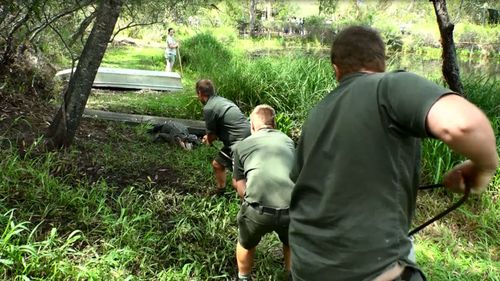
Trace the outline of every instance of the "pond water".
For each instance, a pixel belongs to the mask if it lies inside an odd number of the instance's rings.
[[[387,61],[388,69],[391,70],[401,69],[413,72],[426,77],[438,77],[442,76],[442,61],[440,58],[428,60],[419,59],[418,57],[411,57],[407,55],[403,57],[392,58]],[[495,56],[497,57],[480,60],[463,60],[459,61],[459,67],[461,78],[472,76],[486,77],[500,81],[500,56]],[[284,55],[307,55],[323,57],[329,60],[329,50],[325,48],[319,49],[287,48],[286,49],[276,50],[260,50],[249,53],[251,57],[276,57]]]
[[[491,59],[484,61],[474,61],[470,60],[466,61],[458,61],[461,78],[470,77],[486,77],[500,81],[500,59]],[[442,59],[428,60],[421,60],[410,58],[412,59],[405,59],[391,62],[391,69],[402,69],[414,72],[421,75],[431,77],[442,76]]]

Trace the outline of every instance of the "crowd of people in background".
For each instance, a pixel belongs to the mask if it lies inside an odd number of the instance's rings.
[[[296,34],[297,35],[305,35],[306,31],[304,25],[304,18],[298,18],[294,16],[292,17],[287,19],[287,23],[285,25],[283,32],[288,35]]]

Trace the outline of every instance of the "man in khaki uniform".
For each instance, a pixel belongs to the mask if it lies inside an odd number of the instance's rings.
[[[238,217],[238,241],[236,249],[239,276],[237,280],[250,280],[250,276],[256,247],[264,235],[273,231],[277,233],[280,240],[283,244],[283,251],[286,271],[290,271],[290,252],[288,243],[289,207],[290,199],[293,183],[289,177],[292,166],[295,149],[293,141],[285,134],[276,129],[275,112],[273,108],[267,105],[259,105],[253,111],[250,117],[252,135],[237,144],[234,153],[233,183],[243,201]]]
[[[422,280],[426,279],[409,256],[412,246],[408,233],[416,206],[416,198],[420,172],[420,139],[425,138],[437,138],[468,160],[454,167],[444,177],[444,187],[462,193],[466,187],[477,193],[485,189],[495,173],[498,163],[494,133],[487,117],[475,106],[459,95],[426,79],[407,72],[385,72],[385,46],[378,32],[368,27],[352,26],[339,33],[334,40],[331,51],[331,59],[339,85],[311,111],[303,127],[291,176],[295,183],[290,206],[290,229],[289,236],[292,253],[292,268],[294,281],[313,280],[363,281]]]
[[[206,126],[206,134],[203,138],[203,143],[211,145],[217,139],[223,142],[224,146],[212,162],[212,166],[215,174],[215,178],[217,185],[215,192],[219,194],[224,192],[226,185],[226,168],[232,170],[233,165],[232,160],[233,149],[235,144],[250,135],[250,126],[245,116],[238,107],[231,101],[221,96],[217,95],[212,81],[203,78],[196,83],[196,91],[200,102],[204,105],[203,110],[203,114]]]

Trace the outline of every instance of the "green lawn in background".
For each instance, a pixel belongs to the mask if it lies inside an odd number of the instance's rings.
[[[117,47],[110,47],[106,52],[102,62],[101,66],[105,67],[122,68],[127,68],[149,70],[156,70],[160,71],[165,69],[165,65],[163,60],[164,56],[164,49],[156,47],[132,46],[121,46]]]

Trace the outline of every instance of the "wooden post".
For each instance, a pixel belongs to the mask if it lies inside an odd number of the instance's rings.
[[[179,61],[180,68],[181,74],[181,78],[183,75],[182,61],[181,59],[180,48],[178,45],[177,50]]]

